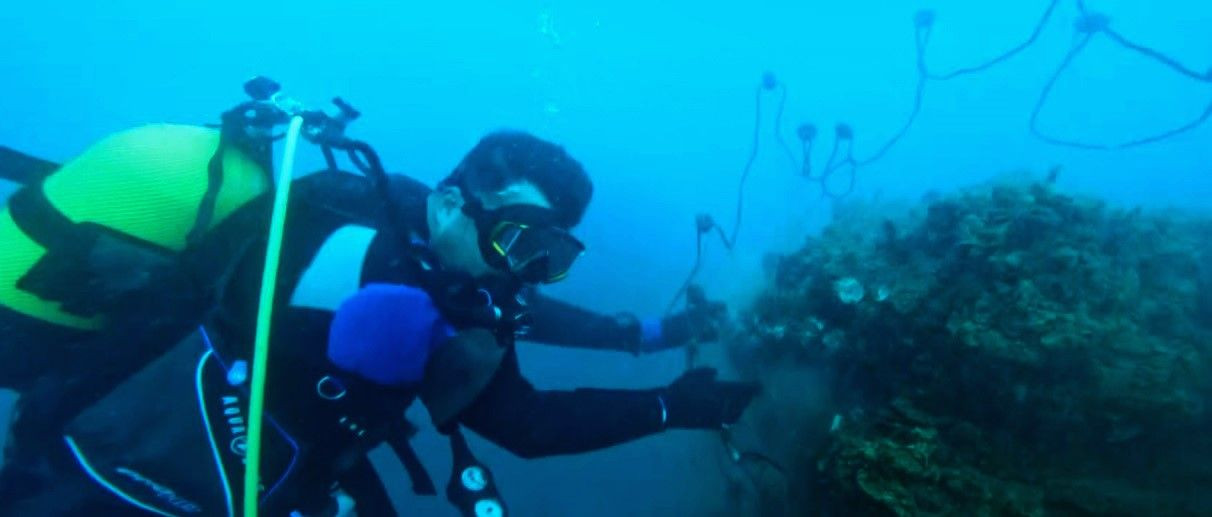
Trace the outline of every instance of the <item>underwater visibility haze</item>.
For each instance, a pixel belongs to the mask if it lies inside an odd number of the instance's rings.
[[[714,366],[723,380],[761,383],[761,391],[735,424],[664,432],[591,453],[522,458],[470,431],[466,436],[512,515],[593,517],[623,515],[1212,515],[1212,321],[1212,3],[1193,0],[855,1],[689,2],[271,2],[116,2],[16,3],[0,12],[0,147],[63,164],[112,134],[148,124],[218,124],[221,113],[249,99],[241,89],[251,77],[269,77],[294,101],[335,114],[334,96],[357,108],[343,134],[372,146],[384,168],[434,187],[488,132],[521,130],[565,148],[593,180],[592,202],[572,233],[586,248],[565,280],[538,287],[543,294],[604,314],[631,313],[646,321],[706,308],[727,319],[708,339],[645,354],[555,347],[520,341],[515,347],[522,374],[541,390],[646,389],[668,385],[692,367]],[[381,445],[370,456],[399,515],[456,515],[443,496],[420,496],[396,457]],[[450,447],[418,403],[407,414],[421,428],[411,444],[441,490],[452,469]],[[298,181],[327,164],[315,146],[302,142],[294,171]],[[20,184],[0,178],[0,199],[13,200]],[[18,396],[10,390],[0,410],[6,428]],[[286,143],[273,145],[274,165],[282,162]]]

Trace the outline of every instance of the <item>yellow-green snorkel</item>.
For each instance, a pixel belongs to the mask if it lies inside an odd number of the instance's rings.
[[[265,264],[263,271],[256,324],[250,383],[249,421],[245,462],[243,516],[256,517],[258,511],[260,476],[261,441],[263,426],[265,384],[273,309],[283,236],[290,190],[293,176],[294,160],[303,123],[303,116],[291,117],[286,136],[285,149],[277,180],[269,231]]]

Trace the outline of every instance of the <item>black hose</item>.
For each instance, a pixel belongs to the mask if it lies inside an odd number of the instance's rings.
[[[927,78],[924,74],[920,74],[917,83],[915,97],[912,109],[908,117],[899,130],[890,137],[888,141],[869,157],[859,160],[854,161],[854,166],[864,166],[869,165],[883,158],[908,132],[916,121],[922,106]]]
[[[701,267],[702,247],[702,238],[704,234],[716,231],[724,247],[731,251],[736,244],[742,220],[744,200],[744,189],[759,151],[762,114],[762,103],[763,91],[778,88],[782,91],[776,115],[776,136],[778,121],[781,121],[786,97],[786,87],[774,81],[773,75],[767,74],[755,89],[754,100],[754,122],[750,152],[743,167],[737,190],[736,210],[732,230],[729,234],[707,215],[699,215],[696,224],[696,251],[693,266],[681,286],[675,293],[667,307],[666,314],[671,313],[688,288],[692,285]],[[786,146],[780,136],[780,145]]]
[[[801,151],[802,161],[800,169],[801,176],[809,180],[817,180],[813,177],[812,160],[812,147],[814,142],[814,138],[801,138]]]
[[[744,188],[749,177],[759,149],[761,120],[762,110],[761,111],[763,86],[759,85],[755,91],[755,120],[752,137],[751,150],[743,168],[737,191],[736,209],[733,227],[730,237],[726,240],[726,245],[729,249],[736,242],[742,219],[744,195]]]
[[[984,71],[1008,60],[1030,47],[1036,42],[1059,4],[1061,0],[1051,0],[1044,13],[1040,18],[1032,32],[1026,40],[1010,49],[984,62],[975,65],[959,68],[950,72],[938,74],[926,72],[926,76],[930,79],[944,81]],[[924,71],[926,70],[924,60],[920,63]]]
[[[702,249],[702,237],[704,232],[699,231],[696,235],[696,250],[695,257],[692,269],[667,306],[665,313],[666,316],[670,315],[676,307],[678,302],[691,286],[701,267]]]
[[[1109,147],[1101,145],[1084,143],[1056,138],[1047,135],[1038,129],[1038,118],[1053,88],[1061,76],[1085,47],[1093,39],[1093,33],[1084,35],[1070,50],[1046,82],[1031,113],[1029,124],[1029,129],[1032,134],[1044,142],[1056,145],[1086,149],[1109,149]]]
[[[1180,63],[1175,59],[1164,54],[1154,49],[1136,43],[1129,40],[1111,28],[1108,27],[1103,29],[1102,33],[1123,47],[1141,54],[1172,69],[1178,73],[1183,75],[1191,79],[1201,82],[1212,82],[1212,73],[1207,72],[1203,73],[1196,72]]]
[[[798,163],[793,152],[784,139],[782,135],[781,123],[787,96],[787,90],[786,85],[780,82],[779,87],[780,95],[778,107],[776,111],[776,115],[774,127],[774,134],[777,143],[787,159],[788,159],[793,170],[800,167],[800,163]]]
[[[719,432],[723,448],[731,463],[742,469],[753,486],[755,491],[761,491],[761,484],[750,469],[746,468],[746,464],[751,464],[763,466],[778,474],[783,483],[784,495],[783,501],[784,505],[784,515],[789,514],[789,507],[785,506],[789,503],[791,487],[791,477],[789,472],[782,464],[765,454],[759,452],[742,450],[736,446],[732,439],[731,427],[724,427]]]
[[[1082,32],[1081,38],[1068,52],[1044,85],[1032,110],[1029,123],[1029,129],[1033,136],[1049,144],[1080,149],[1095,150],[1122,150],[1151,144],[1166,140],[1196,129],[1212,118],[1212,100],[1202,112],[1189,122],[1153,135],[1139,137],[1121,142],[1108,144],[1093,143],[1050,136],[1039,129],[1038,119],[1057,82],[1096,35],[1103,34],[1118,45],[1141,54],[1189,78],[1202,82],[1212,82],[1212,74],[1199,74],[1170,57],[1154,49],[1132,42],[1110,28],[1106,17],[1086,10],[1084,4],[1079,0],[1078,7],[1082,17],[1078,20],[1077,29]]]

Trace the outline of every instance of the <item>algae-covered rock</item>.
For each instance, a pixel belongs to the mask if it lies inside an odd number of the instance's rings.
[[[838,412],[850,415],[824,446],[795,457],[814,462],[794,483],[828,487],[812,496],[832,499],[838,511],[903,515],[1212,514],[1212,496],[1191,488],[1212,483],[1212,416],[1207,406],[1212,388],[1212,220],[1174,213],[1149,213],[1058,193],[1046,184],[1000,184],[937,197],[909,209],[855,204],[839,209],[833,222],[799,251],[782,258],[769,286],[744,316],[747,353],[735,355],[738,368],[757,377],[774,365],[801,364],[824,365],[839,373],[833,389]],[[789,430],[772,425],[763,432],[784,433]]]

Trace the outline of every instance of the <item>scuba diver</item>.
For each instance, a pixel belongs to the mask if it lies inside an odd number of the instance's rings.
[[[417,431],[403,415],[419,399],[439,432],[449,436],[455,465],[445,495],[465,515],[503,515],[506,511],[490,472],[470,452],[460,429],[466,427],[517,455],[530,458],[598,450],[670,429],[719,429],[736,422],[760,388],[756,384],[717,380],[714,369],[693,369],[663,388],[538,391],[520,373],[514,340],[642,353],[714,339],[728,316],[723,304],[702,301],[661,320],[602,315],[541,295],[535,286],[563,279],[585,247],[572,234],[592,197],[592,183],[581,165],[561,147],[523,132],[500,131],[482,138],[436,189],[384,170],[372,148],[343,134],[358,112],[337,98],[338,116],[304,108],[281,97],[276,84],[260,77],[244,85],[252,99],[224,113],[219,128],[155,124],[111,135],[62,166],[0,147],[0,176],[23,184],[0,215],[0,385],[20,392],[0,479],[0,515],[239,515],[248,436],[249,371],[262,278],[275,284],[258,507],[263,515],[343,515],[352,504],[359,515],[395,515],[385,488],[365,454],[385,442],[400,457],[418,494],[437,493],[407,440]],[[272,209],[274,129],[291,117],[303,120],[302,135],[322,149],[328,167],[292,182],[278,274],[266,277],[266,222]],[[345,153],[361,174],[341,171],[335,158]]]

